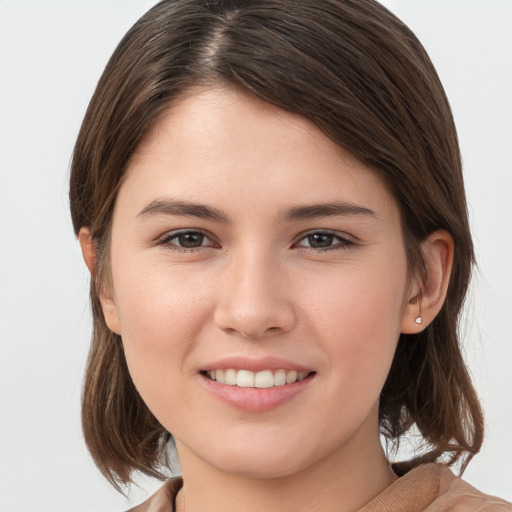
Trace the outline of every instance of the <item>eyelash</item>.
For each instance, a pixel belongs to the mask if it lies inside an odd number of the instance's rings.
[[[157,245],[164,246],[174,251],[189,253],[200,250],[216,248],[220,247],[207,232],[201,230],[187,229],[183,229],[175,232],[167,233],[156,241]],[[324,252],[332,250],[346,250],[356,245],[353,239],[348,234],[341,235],[334,231],[326,230],[315,230],[300,234],[296,242],[294,242],[293,247],[301,247],[306,250],[315,253]],[[204,237],[202,241],[208,240],[212,243],[188,248],[173,243],[173,240],[177,240],[179,236],[198,235]],[[314,236],[323,236],[332,237],[332,241],[336,240],[339,242],[327,247],[323,247],[301,246],[300,243]]]
[[[209,249],[213,248],[217,248],[215,242],[212,241],[212,237],[205,232],[201,230],[189,229],[185,229],[167,233],[159,239],[157,241],[157,245],[164,246],[172,250],[180,252],[187,253],[195,252],[199,250],[203,250],[205,247]],[[185,236],[186,235],[199,235],[204,237],[204,239],[209,240],[214,245],[201,245],[197,247],[192,247],[188,248],[180,246],[171,241],[176,240],[181,236]]]
[[[313,236],[323,236],[332,237],[332,241],[337,240],[337,242],[330,246],[321,248],[317,248],[309,246],[300,246],[309,251],[315,252],[315,253],[328,251],[331,250],[345,250],[355,246],[355,241],[349,235],[345,234],[342,235],[334,231],[326,230],[315,230],[305,233],[301,234],[299,240],[293,245],[297,246],[299,242],[301,242]]]

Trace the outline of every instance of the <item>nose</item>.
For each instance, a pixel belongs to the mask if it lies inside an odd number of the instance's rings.
[[[252,253],[245,257],[241,254],[237,256],[233,256],[220,275],[219,297],[214,314],[214,320],[218,328],[230,334],[252,339],[256,339],[284,333],[292,330],[296,322],[296,317],[289,288],[287,281],[288,277],[275,259]]]

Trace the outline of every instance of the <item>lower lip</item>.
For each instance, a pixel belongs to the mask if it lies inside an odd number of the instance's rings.
[[[307,389],[312,384],[315,373],[309,375],[301,381],[290,384],[268,388],[247,388],[223,384],[213,380],[201,374],[200,376],[203,383],[212,394],[225,403],[240,410],[248,412],[262,412],[269,411],[285,404]]]

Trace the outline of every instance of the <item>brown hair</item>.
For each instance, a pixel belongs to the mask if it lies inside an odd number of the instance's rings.
[[[74,151],[70,187],[71,213],[76,234],[83,227],[90,228],[97,253],[97,267],[90,286],[94,329],[83,394],[83,427],[87,445],[100,470],[115,485],[129,482],[134,469],[158,477],[167,463],[167,447],[172,438],[143,403],[130,378],[120,338],[106,327],[97,291],[109,280],[109,234],[114,203],[131,155],[170,102],[191,86],[225,82],[242,86],[267,102],[309,118],[330,138],[380,174],[391,188],[401,210],[409,270],[421,277],[423,265],[419,244],[436,229],[446,229],[455,239],[454,263],[446,301],[436,319],[420,335],[401,335],[392,367],[380,399],[380,427],[385,436],[396,443],[413,424],[420,430],[427,447],[411,464],[448,457],[448,463],[462,462],[462,469],[482,445],[483,421],[480,406],[461,354],[457,331],[459,314],[466,294],[474,256],[468,222],[458,143],[450,108],[440,81],[426,53],[410,29],[374,0],[164,0],[143,16],[124,37],[107,64],[85,116]]]

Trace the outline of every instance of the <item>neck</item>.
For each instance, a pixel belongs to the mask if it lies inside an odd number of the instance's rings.
[[[350,443],[333,453],[326,459],[316,462],[297,473],[273,478],[252,478],[226,472],[203,462],[178,442],[178,448],[184,479],[184,486],[177,500],[177,512],[223,512],[227,511],[264,512],[351,512],[361,508],[393,482],[396,478],[383,454],[378,435],[370,443],[366,437],[366,444]]]

